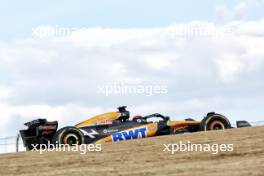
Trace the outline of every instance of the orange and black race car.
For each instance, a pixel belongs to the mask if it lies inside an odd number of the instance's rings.
[[[31,150],[33,145],[40,144],[46,144],[50,143],[75,145],[95,143],[112,142],[122,141],[157,136],[175,134],[179,134],[188,132],[192,132],[212,130],[218,130],[227,129],[232,127],[228,119],[223,115],[212,112],[207,114],[202,121],[198,121],[191,119],[187,119],[180,121],[171,121],[169,117],[157,113],[146,116],[136,116],[129,121],[130,113],[127,111],[125,105],[118,108],[118,112],[110,112],[93,117],[74,126],[68,126],[58,130],[58,122],[49,122],[45,119],[40,119],[34,120],[24,124],[29,128],[26,130],[21,130],[20,133],[27,150]],[[246,127],[251,125],[246,121],[237,121],[237,127]]]

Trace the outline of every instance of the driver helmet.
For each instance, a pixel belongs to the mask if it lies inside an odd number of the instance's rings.
[[[139,115],[137,115],[132,118],[133,121],[137,121],[143,117]]]

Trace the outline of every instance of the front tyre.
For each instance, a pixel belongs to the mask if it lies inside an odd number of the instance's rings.
[[[200,127],[199,125],[200,131],[217,130],[222,130],[231,128],[231,125],[228,119],[224,116],[220,114],[210,113],[208,113],[206,117],[200,122]]]
[[[80,145],[84,143],[84,136],[82,132],[78,129],[74,127],[65,127],[61,129],[57,131],[57,132],[54,136],[52,142],[53,140],[53,144],[58,144],[71,145],[69,146],[76,145]]]

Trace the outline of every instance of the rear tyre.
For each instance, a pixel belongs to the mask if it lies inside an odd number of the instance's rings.
[[[201,131],[218,130],[222,130],[231,128],[231,125],[228,119],[224,116],[220,114],[210,113],[208,113],[206,117],[200,122],[200,126],[199,127]]]
[[[74,145],[80,145],[84,143],[84,136],[82,132],[78,129],[74,127],[65,127],[61,129],[57,131],[57,132],[54,136],[52,141],[54,145],[55,144],[66,144],[71,146]]]

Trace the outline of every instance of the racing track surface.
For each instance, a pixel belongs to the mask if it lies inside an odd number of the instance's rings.
[[[89,153],[85,155],[80,155],[79,153],[59,152],[50,152],[41,155],[35,152],[26,152],[14,154],[6,154],[0,155],[0,176],[20,175],[33,176],[37,175],[44,176],[81,175],[90,176],[96,176],[111,175],[115,176],[122,175],[132,176],[174,175],[190,176],[197,175],[202,176],[231,175],[235,176],[248,175],[264,175],[264,126],[260,127],[256,127],[239,129],[232,129],[224,131],[202,132],[190,134],[158,137],[139,140],[116,143],[103,144],[103,151],[98,153]],[[168,153],[163,152],[163,144],[176,143],[180,140],[185,141],[189,140],[193,143],[207,143],[211,144],[216,143],[234,143],[234,151],[230,153],[222,153],[215,155],[210,153],[196,152],[179,152],[173,155]]]

